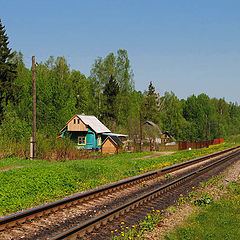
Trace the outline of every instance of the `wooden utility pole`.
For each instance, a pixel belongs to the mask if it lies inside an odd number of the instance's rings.
[[[208,132],[209,136],[209,140],[211,140],[211,132],[210,121],[208,122],[209,128],[209,134]]]
[[[35,62],[35,56],[32,56],[32,69],[33,87],[33,138],[32,136],[30,143],[30,159],[36,159],[36,79]]]
[[[205,113],[205,130],[206,138],[206,142],[208,140],[208,136],[207,125],[207,115]]]
[[[142,152],[142,134],[143,136],[142,129],[142,115],[140,111],[140,152]]]

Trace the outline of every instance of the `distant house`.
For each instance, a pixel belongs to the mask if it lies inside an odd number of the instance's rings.
[[[151,121],[147,121],[143,124],[147,137],[150,138],[154,139],[156,143],[160,143],[164,144],[173,140],[176,140],[170,134],[168,131],[162,132],[158,125]]]
[[[75,142],[77,147],[81,149],[94,149],[98,150],[102,149],[103,141],[108,142],[110,141],[112,145],[111,150],[112,148],[113,153],[118,152],[118,150],[122,142],[126,140],[127,135],[111,133],[111,131],[100,121],[94,116],[90,115],[86,115],[82,114],[83,115],[76,114],[67,122],[65,126],[60,132],[59,137],[65,138],[65,137],[69,136],[72,141]],[[116,150],[117,147],[117,151]]]
[[[155,128],[161,133],[161,131],[158,125],[151,121],[148,121],[144,122],[144,125],[148,125],[151,126]]]
[[[168,142],[173,139],[173,138],[168,131],[166,131],[162,133],[161,138],[162,142],[164,143]]]
[[[144,136],[148,139],[152,139],[156,142],[154,143],[161,143],[161,138],[160,138],[162,134],[162,133],[158,125],[151,121],[146,121],[145,123],[144,121],[143,128],[144,131],[146,136]]]

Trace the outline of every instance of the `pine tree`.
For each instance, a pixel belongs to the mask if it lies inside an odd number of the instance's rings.
[[[145,121],[149,120],[155,122],[153,123],[158,123],[158,113],[159,111],[157,103],[158,101],[158,96],[156,92],[155,93],[155,88],[152,83],[151,81],[148,87],[148,91],[145,91],[145,95],[142,102],[142,114],[144,121]]]
[[[147,97],[148,96],[156,95],[155,91],[155,87],[153,85],[151,80],[150,83],[148,87]]]
[[[6,106],[9,100],[13,100],[14,92],[14,81],[16,77],[16,66],[13,62],[14,52],[11,52],[11,49],[7,47],[9,43],[7,34],[6,33],[5,26],[2,25],[1,18],[0,21],[0,124],[3,118],[3,108],[5,104]]]
[[[119,92],[119,86],[117,82],[111,74],[109,81],[105,86],[103,93],[104,101],[103,111],[104,111],[102,115],[103,115],[103,117],[108,119],[115,120],[116,122],[116,118],[117,118],[115,109],[116,107],[116,98]]]

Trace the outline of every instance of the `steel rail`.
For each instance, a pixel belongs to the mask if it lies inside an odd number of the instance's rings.
[[[11,227],[18,223],[22,223],[27,220],[31,220],[35,218],[35,217],[39,217],[69,206],[85,201],[93,199],[99,196],[103,196],[103,195],[125,187],[139,183],[144,180],[152,179],[161,175],[172,172],[185,167],[211,158],[216,157],[228,152],[234,151],[240,148],[240,145],[232,148],[226,149],[222,151],[214,153],[201,157],[184,162],[167,167],[157,170],[152,171],[136,176],[125,179],[96,188],[85,192],[50,203],[37,207],[14,214],[4,217],[0,219],[0,231],[7,227]]]
[[[226,161],[239,155],[239,150],[214,162],[204,167],[201,167],[198,169],[166,184],[163,185],[156,189],[144,194],[117,207],[111,210],[105,212],[95,217],[77,225],[65,231],[48,239],[51,240],[75,239],[82,237],[86,234],[98,229],[122,215],[150,201],[164,193],[186,181],[198,176],[225,162]]]

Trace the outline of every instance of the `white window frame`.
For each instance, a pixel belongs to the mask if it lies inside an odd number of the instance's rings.
[[[100,146],[101,146],[101,136],[98,136],[97,141],[97,145]]]

